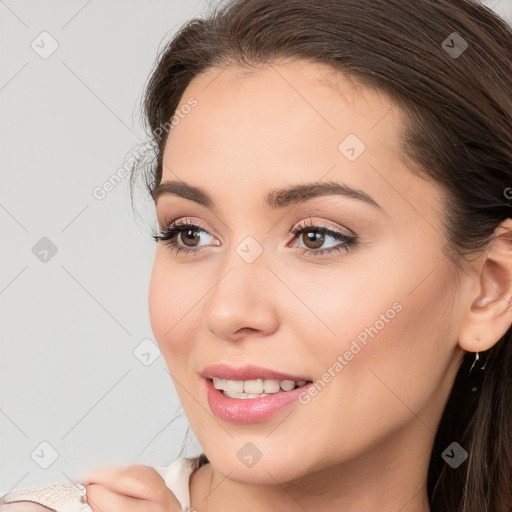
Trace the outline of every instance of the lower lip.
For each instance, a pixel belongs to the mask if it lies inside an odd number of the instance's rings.
[[[228,397],[214,387],[213,382],[209,379],[205,379],[208,404],[213,414],[218,418],[225,421],[239,423],[251,423],[265,420],[270,418],[279,410],[298,401],[298,397],[309,385],[309,384],[296,388],[290,391],[274,393],[260,398],[238,399]]]

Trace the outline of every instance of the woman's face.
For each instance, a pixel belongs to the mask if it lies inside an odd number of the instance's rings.
[[[198,251],[176,253],[164,242],[157,243],[149,293],[149,308],[152,327],[193,432],[216,470],[238,482],[271,483],[287,481],[356,459],[362,468],[367,457],[386,459],[391,449],[398,468],[407,473],[421,461],[427,464],[435,431],[461,359],[457,341],[461,315],[451,262],[443,249],[441,189],[410,172],[400,150],[401,114],[386,97],[333,74],[325,65],[300,62],[265,65],[248,74],[238,68],[212,69],[192,80],[178,107],[181,117],[171,130],[164,153],[162,182],[179,182],[173,193],[161,194],[155,202],[159,227],[164,228],[175,219],[201,226],[184,229],[171,240],[182,248]],[[234,404],[243,410],[236,416],[214,414],[209,404],[203,368],[218,363],[238,368],[249,364],[311,380],[294,400],[263,418],[248,401],[268,398],[224,398],[216,391],[220,408]],[[369,200],[346,194],[275,193],[280,190],[303,185],[325,186],[328,182],[363,192]],[[184,185],[201,188],[211,199],[211,205],[186,190]],[[358,238],[353,245],[337,238],[336,232]],[[374,472],[385,468],[374,464]],[[243,416],[246,406],[252,415]]]

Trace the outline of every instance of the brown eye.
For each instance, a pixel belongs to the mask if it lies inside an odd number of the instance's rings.
[[[161,232],[152,235],[153,239],[157,242],[161,241],[177,254],[188,254],[193,255],[200,252],[204,246],[211,245],[220,245],[217,240],[212,244],[204,243],[205,239],[214,238],[211,234],[202,227],[193,223],[182,220],[171,221],[166,228],[161,228]]]
[[[320,231],[316,230],[312,230],[303,232],[302,238],[307,248],[314,249],[322,248],[321,247],[325,242],[325,237]]]
[[[199,230],[192,229],[188,229],[188,230],[181,231],[178,235],[181,237],[181,241],[186,245],[190,247],[195,247],[195,243],[199,243],[200,239]]]
[[[321,224],[307,223],[302,222],[289,233],[295,235],[296,239],[302,246],[295,247],[306,255],[322,256],[341,251],[346,252],[356,246],[358,242],[358,236],[355,234],[346,234],[342,231],[334,230]],[[329,239],[339,243],[324,248],[324,244],[329,243]]]

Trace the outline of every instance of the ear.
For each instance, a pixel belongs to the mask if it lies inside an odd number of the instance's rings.
[[[486,251],[483,258],[478,265],[479,270],[476,274],[475,297],[470,303],[470,307],[461,326],[458,343],[463,350],[470,352],[486,351],[499,341],[512,324],[512,218],[507,218],[496,228],[490,247]]]

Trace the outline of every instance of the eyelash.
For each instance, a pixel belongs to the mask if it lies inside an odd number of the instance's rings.
[[[296,239],[300,233],[316,231],[324,235],[329,235],[341,243],[334,247],[316,250],[300,247],[295,247],[304,254],[316,256],[322,256],[337,252],[343,251],[347,252],[355,247],[358,242],[358,235],[348,235],[340,231],[333,230],[321,224],[307,223],[303,221],[296,227],[289,232],[295,236]],[[190,248],[181,246],[172,240],[175,236],[188,229],[195,231],[209,234],[205,229],[196,224],[181,220],[172,220],[165,229],[152,235],[155,242],[162,241],[173,251],[179,254],[197,253],[201,248]]]

